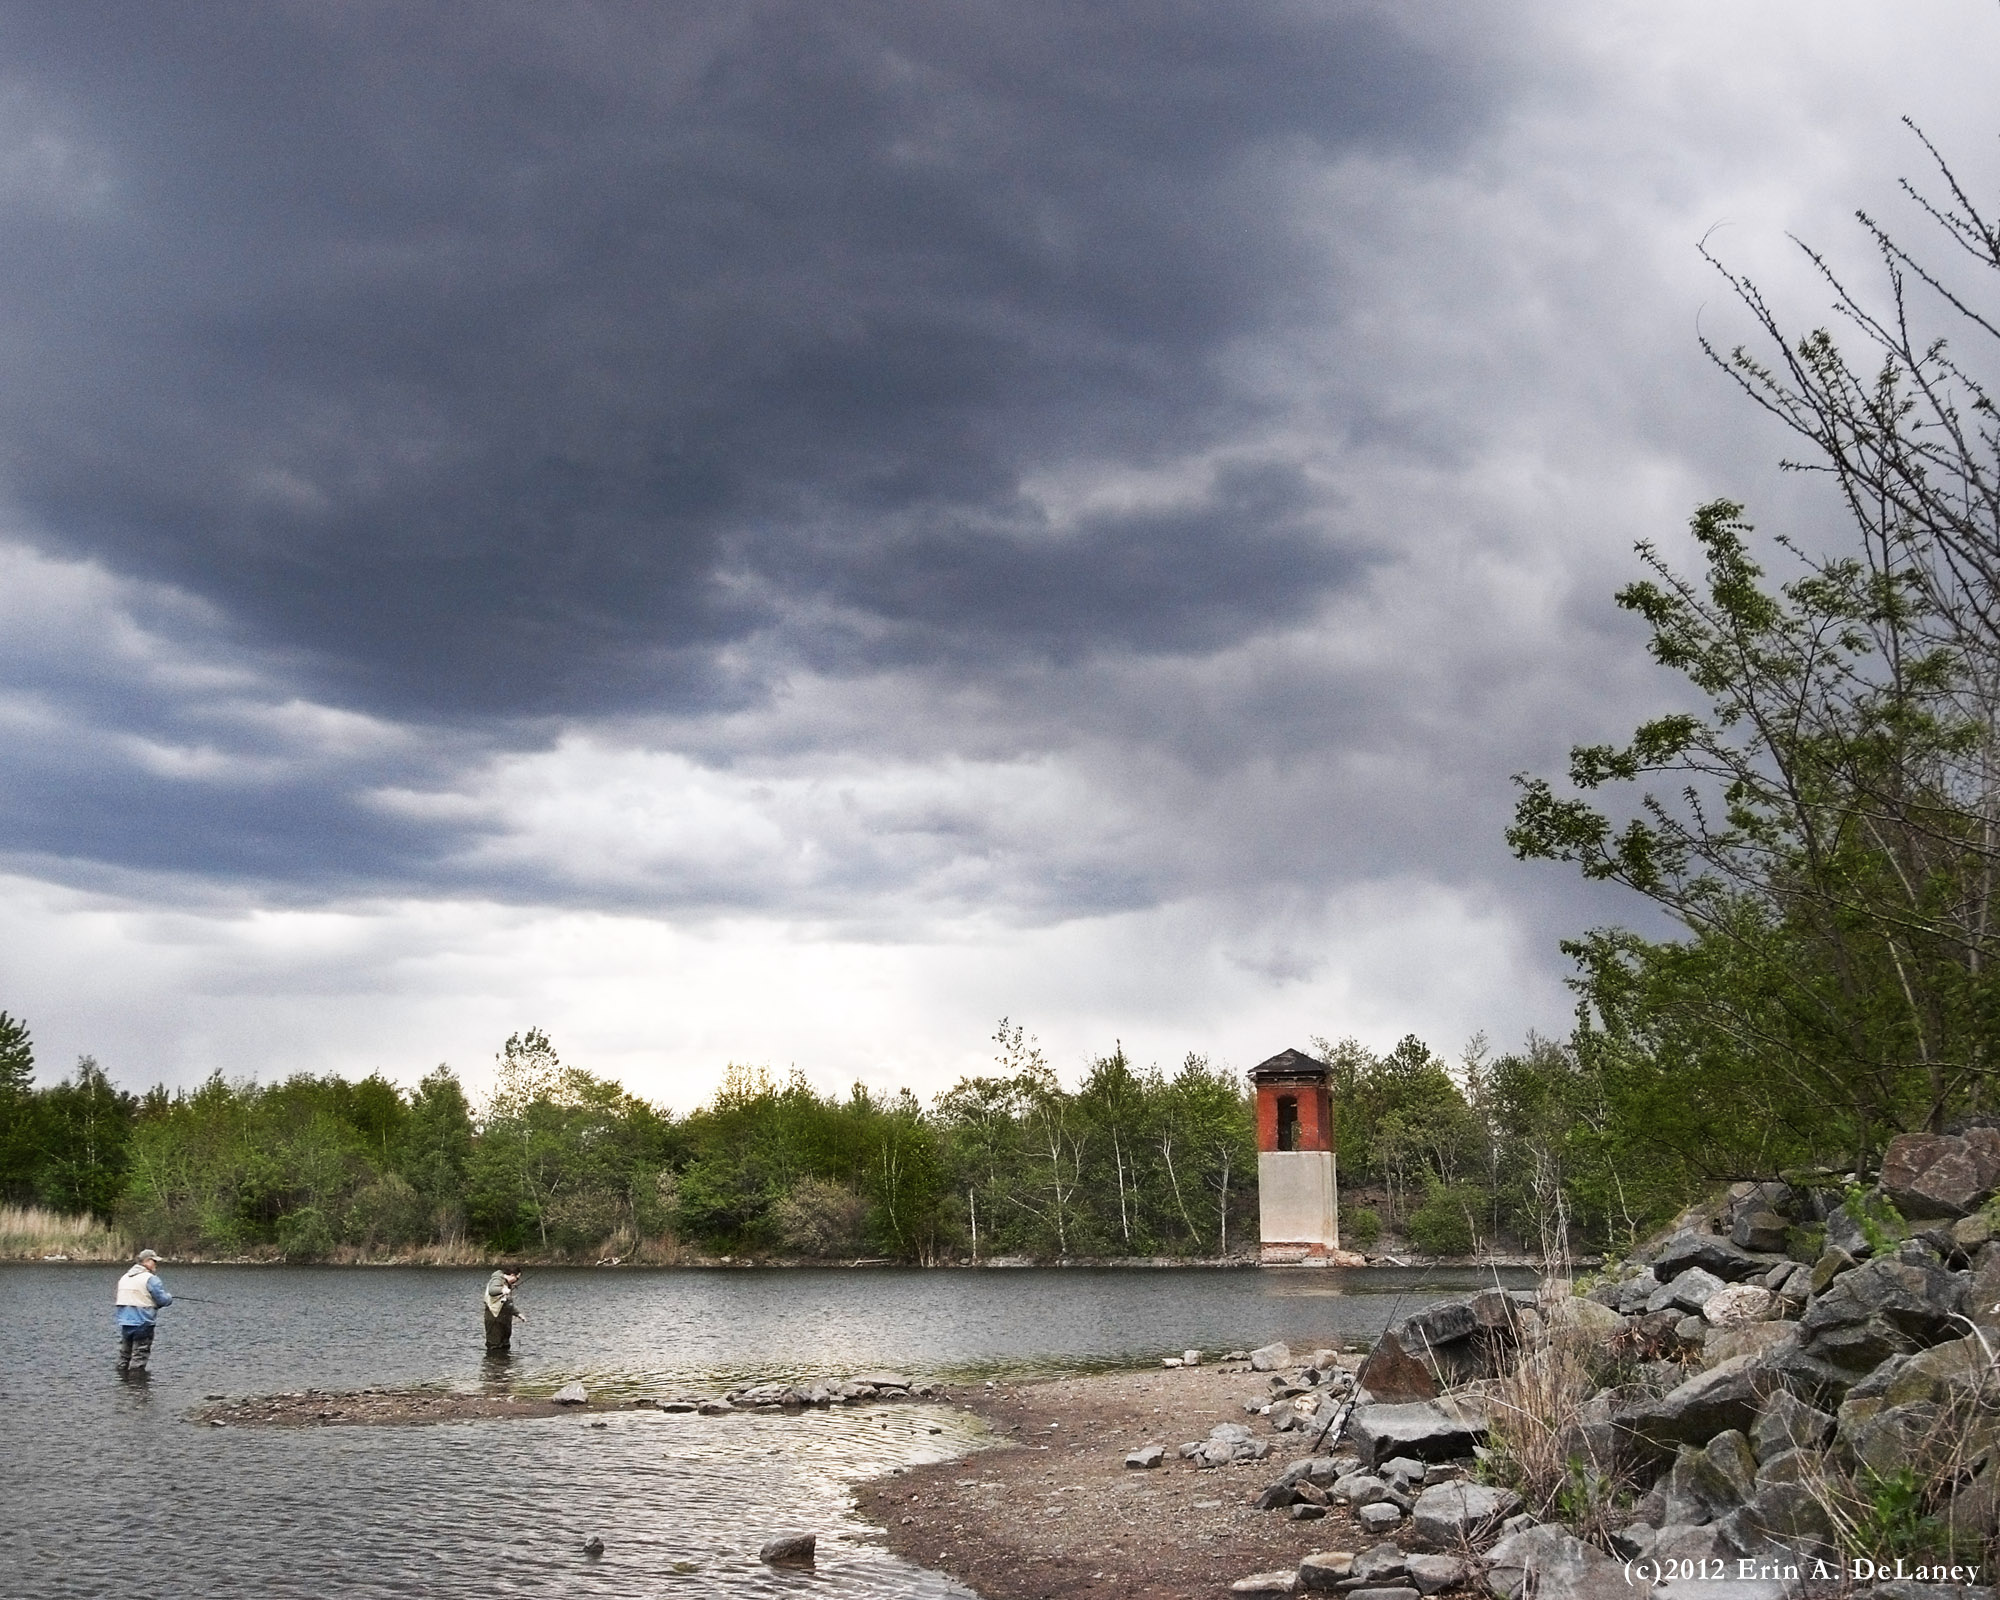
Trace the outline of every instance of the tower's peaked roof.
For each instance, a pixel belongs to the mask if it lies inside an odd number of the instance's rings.
[[[1253,1082],[1278,1081],[1301,1081],[1324,1082],[1330,1077],[1331,1069],[1327,1064],[1294,1048],[1290,1048],[1266,1060],[1251,1070],[1250,1077]]]

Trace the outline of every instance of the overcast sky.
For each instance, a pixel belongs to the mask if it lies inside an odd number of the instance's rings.
[[[1570,743],[1616,735],[1674,695],[1610,600],[1641,537],[1674,543],[1695,503],[1727,493],[1771,531],[1837,534],[1831,508],[1776,470],[1785,445],[1702,359],[1696,339],[1748,333],[1698,244],[1753,273],[1802,329],[1827,316],[1788,232],[1862,265],[1856,206],[1905,222],[1894,181],[1923,163],[1899,116],[1916,115],[1987,196],[2000,186],[2000,9],[1988,0],[1640,3],[948,4],[135,4],[0,4],[0,1005],[31,1024],[45,1082],[90,1051],[125,1085],[329,1070],[413,1079],[442,1059],[479,1083],[508,1032],[542,1025],[567,1058],[687,1110],[734,1060],[930,1094],[983,1062],[1002,1014],[1027,1025],[1066,1074],[1119,1039],[1144,1063],[1199,1051],[1237,1068],[1317,1034],[1459,1047],[1567,1028],[1561,936],[1638,910],[1505,852],[1513,772],[1557,769]]]

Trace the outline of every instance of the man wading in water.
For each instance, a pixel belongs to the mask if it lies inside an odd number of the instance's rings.
[[[488,1354],[506,1353],[510,1348],[512,1323],[517,1320],[525,1320],[513,1300],[513,1291],[521,1276],[519,1268],[504,1267],[495,1271],[489,1279],[483,1296],[485,1344]]]
[[[119,1281],[115,1299],[117,1324],[120,1336],[120,1351],[117,1365],[120,1375],[145,1376],[154,1337],[157,1310],[172,1303],[172,1297],[154,1271],[158,1258],[154,1251],[147,1249],[140,1252],[134,1264]]]

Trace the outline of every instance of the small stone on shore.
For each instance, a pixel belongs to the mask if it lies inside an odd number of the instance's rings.
[[[588,1391],[580,1381],[572,1381],[559,1389],[551,1398],[554,1403],[560,1405],[583,1405],[588,1403],[589,1397]]]

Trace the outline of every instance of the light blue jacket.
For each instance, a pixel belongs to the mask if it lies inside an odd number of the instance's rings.
[[[155,1325],[157,1309],[172,1304],[172,1297],[157,1274],[149,1274],[146,1280],[146,1287],[154,1302],[154,1307],[116,1306],[116,1324],[121,1327],[142,1327]]]

